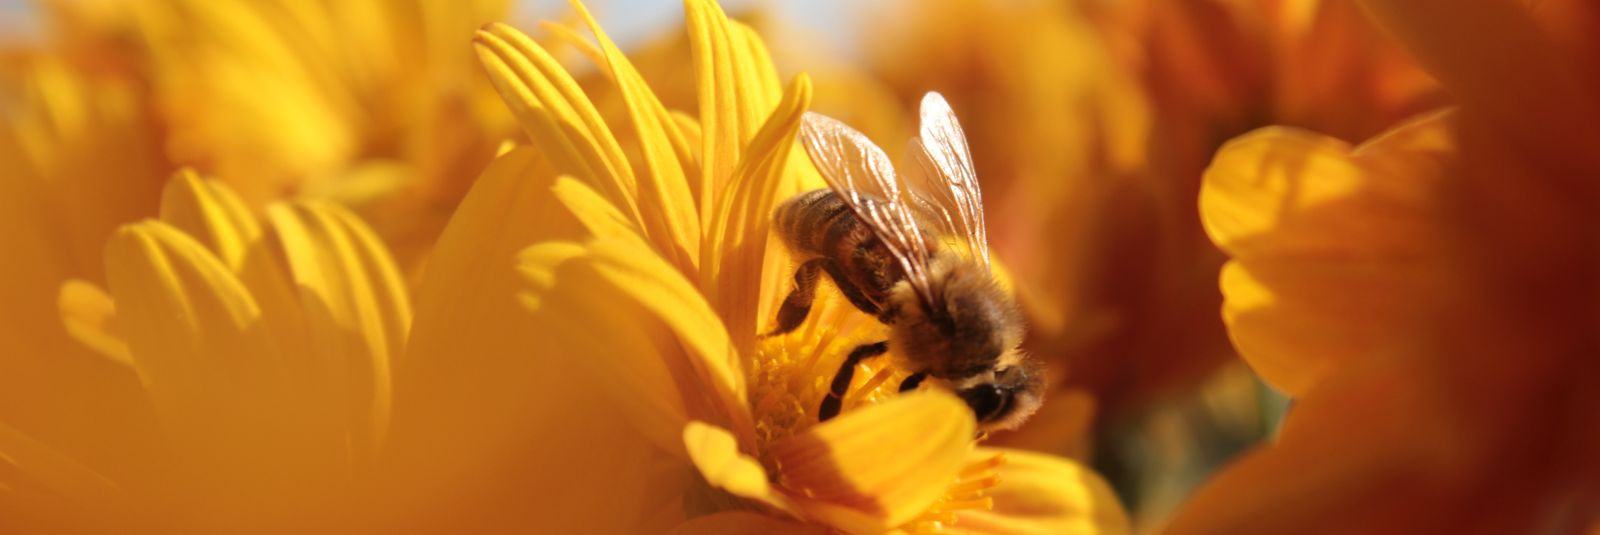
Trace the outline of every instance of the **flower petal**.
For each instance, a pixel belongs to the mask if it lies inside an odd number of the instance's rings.
[[[1492,458],[1497,449],[1483,441],[1482,411],[1463,409],[1462,395],[1451,379],[1441,378],[1435,363],[1423,364],[1412,354],[1352,362],[1299,398],[1275,442],[1240,456],[1194,492],[1172,518],[1169,533],[1295,532],[1309,526],[1337,533],[1367,532],[1412,533],[1482,525],[1484,518],[1462,518],[1464,504],[1482,504],[1480,493],[1463,494],[1463,489],[1485,489],[1504,485],[1503,477],[1474,474],[1471,465],[1504,461]]]
[[[670,533],[676,535],[712,535],[725,534],[730,535],[756,533],[776,535],[819,534],[829,533],[824,527],[785,520],[772,515],[746,511],[726,511],[694,518],[674,528]]]
[[[671,452],[681,452],[681,428],[690,419],[690,404],[701,399],[700,382],[681,356],[683,352],[672,333],[633,303],[626,294],[594,273],[592,250],[573,242],[546,242],[527,248],[520,257],[520,268],[527,282],[520,296],[531,315],[526,326],[543,334],[550,354],[568,355],[579,378],[593,385],[587,395],[617,406],[637,432],[655,446]]]
[[[295,284],[285,271],[282,251],[264,238],[264,231],[256,218],[229,186],[214,180],[203,179],[191,171],[183,170],[174,175],[164,188],[161,209],[161,219],[198,240],[235,272],[262,309],[263,321],[284,355],[307,355],[310,350],[305,316]]]
[[[688,172],[699,172],[687,154],[687,143],[662,104],[624,55],[610,39],[580,2],[572,2],[598,39],[606,61],[600,65],[609,69],[619,90],[638,139],[644,163],[640,186],[641,208],[652,230],[651,235],[660,236],[657,243],[663,253],[684,269],[692,269],[700,247],[700,223],[696,210],[697,202],[690,190]]]
[[[21,492],[27,487],[37,486],[39,490],[75,503],[79,506],[94,508],[112,508],[129,505],[126,497],[113,481],[5,424],[0,422],[0,490],[0,495]]]
[[[752,346],[762,318],[771,317],[792,273],[785,273],[785,265],[777,260],[783,250],[769,239],[772,214],[778,203],[798,191],[798,181],[789,166],[800,121],[811,100],[810,79],[800,74],[785,91],[782,101],[745,148],[742,158],[713,207],[704,256],[701,260],[703,287],[714,293],[712,299],[723,316],[728,319],[730,331],[741,348]]]
[[[80,342],[119,365],[127,366],[132,370],[133,362],[125,341],[115,328],[116,314],[114,301],[102,289],[88,282],[74,279],[62,284],[58,301],[58,308],[67,331]]]
[[[753,434],[741,365],[719,317],[712,311],[695,288],[639,238],[618,230],[584,245],[554,243],[537,245],[523,254],[522,271],[530,284],[522,298],[542,321],[561,325],[563,335],[553,337],[573,353],[593,355],[580,361],[596,372],[603,385],[654,441],[676,452],[680,449],[679,435],[689,416],[715,422],[735,430],[745,444],[753,446]],[[573,209],[605,210],[608,206],[583,184],[573,181],[565,198],[574,201]],[[675,418],[662,418],[664,409]]]
[[[536,148],[514,148],[494,161],[469,192],[440,238],[417,294],[417,313],[405,358],[396,363],[397,408],[384,472],[394,477],[380,489],[389,508],[416,512],[388,531],[650,532],[664,530],[683,517],[654,529],[640,520],[666,508],[686,484],[687,468],[681,458],[665,455],[614,407],[604,384],[590,381],[584,359],[595,355],[569,352],[551,342],[575,339],[570,328],[557,336],[547,318],[531,317],[518,295],[529,284],[519,266],[519,253],[533,243],[578,239],[587,233],[550,192],[556,175]],[[591,339],[605,341],[626,329],[611,329]],[[575,296],[590,288],[574,287]],[[606,325],[592,321],[585,329]]]
[[[1450,114],[1426,116],[1353,150],[1340,141],[1293,129],[1269,128],[1241,137],[1224,146],[1206,172],[1200,198],[1202,220],[1211,239],[1235,259],[1224,268],[1219,282],[1226,298],[1223,315],[1239,353],[1265,380],[1292,395],[1304,392],[1342,360],[1369,355],[1397,341],[1391,334],[1423,319],[1416,305],[1445,290],[1432,193],[1449,155]]]
[[[1079,463],[1048,455],[1018,450],[1003,450],[1004,463],[997,468],[999,484],[986,492],[995,502],[991,510],[964,511],[958,513],[957,530],[978,533],[1007,534],[1122,534],[1130,532],[1129,518],[1109,485],[1093,472]],[[988,458],[996,454],[997,450],[980,450],[974,454],[976,458]]]
[[[1469,113],[1488,117],[1500,134],[1522,140],[1517,149],[1529,151],[1528,157],[1552,169],[1594,168],[1599,164],[1590,148],[1600,141],[1600,130],[1594,120],[1600,113],[1592,97],[1593,90],[1571,66],[1586,63],[1582,53],[1570,54],[1558,37],[1540,26],[1528,6],[1538,2],[1492,1],[1460,4],[1446,0],[1362,0],[1364,5],[1377,21],[1391,31],[1422,64],[1447,87]],[[1560,6],[1547,11],[1561,13]],[[1580,173],[1561,173],[1576,178]]]
[[[637,220],[641,220],[638,202],[638,186],[629,164],[615,139],[575,80],[541,47],[519,31],[502,24],[491,24],[478,32],[474,42],[479,56],[491,80],[536,146],[541,147],[556,172],[572,175],[588,181],[604,193],[607,199]]]
[[[290,363],[289,374],[311,394],[329,404],[325,409],[352,433],[353,447],[362,452],[374,452],[388,429],[392,394],[392,366],[402,353],[411,320],[410,300],[404,282],[386,247],[365,224],[340,206],[319,200],[269,206],[268,214],[299,297],[312,349]]]
[[[764,467],[756,460],[741,452],[736,437],[725,429],[698,421],[691,421],[683,429],[683,440],[688,456],[704,480],[712,486],[726,491],[736,496],[761,502],[780,510],[790,510],[790,504],[783,496],[775,492],[770,484]]]
[[[191,170],[186,169],[176,173],[164,188],[161,203],[161,219],[202,242],[232,269],[239,270],[244,261],[247,251],[261,236],[262,230],[255,217],[232,190],[219,182],[202,179]]]
[[[328,436],[306,436],[301,412],[284,408],[294,400],[275,346],[262,327],[259,307],[232,273],[202,245],[164,222],[149,221],[123,227],[109,241],[106,252],[107,274],[131,355],[173,447],[186,466],[177,469],[209,471],[208,479],[241,485],[229,491],[246,494],[278,492],[289,480],[332,468],[305,456],[318,453],[307,449]],[[254,458],[263,452],[273,452],[252,463],[239,463],[239,459]],[[321,451],[327,462],[337,452],[331,449]]]
[[[909,394],[850,412],[770,445],[767,455],[780,472],[780,485],[809,499],[798,502],[803,512],[846,531],[860,531],[864,521],[876,525],[879,530],[903,524],[926,511],[955,480],[972,449],[975,424],[969,408],[949,394],[929,391]]]

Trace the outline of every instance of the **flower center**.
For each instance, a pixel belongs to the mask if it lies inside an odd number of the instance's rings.
[[[840,297],[826,292],[819,295],[807,322],[789,334],[761,338],[746,365],[760,459],[773,481],[781,481],[774,462],[765,455],[769,444],[805,431],[818,423],[818,409],[846,355],[857,346],[887,339],[887,327],[858,312]],[[999,482],[995,471],[1005,460],[997,454],[968,464],[942,497],[922,515],[905,525],[903,529],[915,533],[939,533],[956,522],[956,514],[963,510],[988,510],[994,503],[986,492]],[[894,347],[889,353],[856,364],[852,381],[843,398],[841,414],[865,406],[885,401],[899,394],[899,385],[910,373],[895,366]]]

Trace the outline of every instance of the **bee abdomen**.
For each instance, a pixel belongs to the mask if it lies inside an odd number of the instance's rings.
[[[797,253],[818,256],[833,256],[839,241],[845,236],[855,233],[862,223],[857,219],[843,198],[829,189],[819,189],[800,194],[781,204],[776,211],[775,220],[776,230],[787,246]]]

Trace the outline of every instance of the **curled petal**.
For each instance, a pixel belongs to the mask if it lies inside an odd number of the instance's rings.
[[[1337,140],[1293,129],[1269,128],[1239,138],[1224,146],[1206,172],[1200,198],[1202,220],[1210,237],[1234,259],[1223,270],[1220,283],[1226,300],[1223,315],[1239,353],[1270,383],[1291,394],[1303,393],[1343,360],[1380,352],[1398,341],[1391,334],[1423,319],[1414,305],[1444,290],[1433,194],[1450,154],[1451,114],[1436,114],[1420,119],[1354,149]]]
[[[781,472],[783,487],[812,499],[799,503],[803,513],[847,531],[880,530],[904,524],[927,510],[956,479],[971,450],[975,425],[970,409],[946,393],[929,391],[910,394],[844,414],[797,435],[772,443],[768,455]]]
[[[758,501],[782,510],[790,509],[786,498],[774,491],[768,480],[764,467],[757,461],[741,452],[735,437],[727,430],[695,420],[683,428],[683,441],[690,459],[702,477],[708,484],[737,496]]]
[[[986,494],[995,501],[992,509],[959,512],[956,526],[959,530],[995,534],[1125,534],[1130,532],[1129,518],[1109,485],[1083,465],[1062,458],[1017,450],[1004,450],[1005,462],[997,468],[998,484]],[[992,450],[979,450],[976,457],[992,457],[996,452]]]
[[[133,361],[125,341],[115,327],[115,303],[102,289],[88,282],[74,279],[63,284],[58,299],[58,307],[65,327],[69,334],[83,344],[120,365],[132,367]]]

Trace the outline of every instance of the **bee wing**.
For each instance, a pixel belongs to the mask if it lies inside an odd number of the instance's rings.
[[[835,119],[809,111],[802,121],[800,136],[808,153],[830,188],[842,197],[853,212],[870,228],[900,265],[912,286],[927,303],[932,302],[927,276],[927,264],[931,251],[898,180],[889,157],[863,134]]]
[[[921,212],[950,237],[958,238],[971,256],[988,268],[989,253],[981,192],[966,139],[954,113],[944,98],[938,92],[928,92],[921,101],[919,137],[912,142],[910,151],[920,171],[907,180],[907,189]]]

